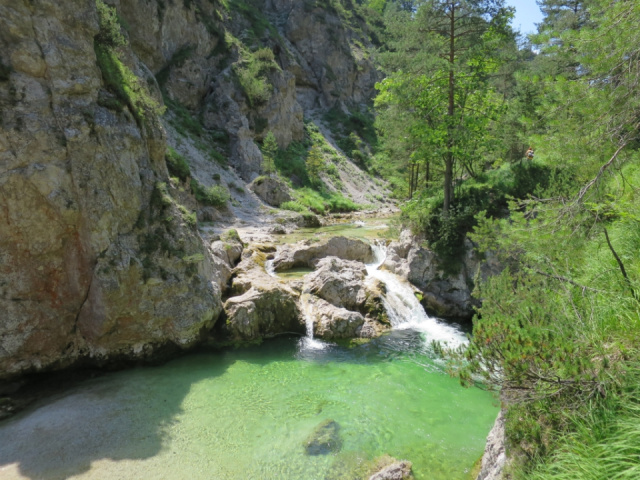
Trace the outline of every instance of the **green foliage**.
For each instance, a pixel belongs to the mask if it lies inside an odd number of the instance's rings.
[[[173,115],[169,120],[172,126],[183,136],[202,137],[204,133],[201,122],[190,113],[183,105],[178,102],[174,101],[167,97],[165,97],[164,101]]]
[[[361,167],[368,168],[368,149],[376,150],[378,143],[378,139],[376,131],[374,127],[374,116],[369,112],[364,113],[357,111],[346,114],[338,107],[334,107],[325,114],[324,119],[329,126],[334,137],[336,138],[338,146],[350,157],[360,164]]]
[[[176,176],[182,181],[186,181],[190,174],[190,168],[188,163],[185,158],[181,155],[174,149],[169,146],[165,154],[165,160],[170,174]]]
[[[262,170],[264,174],[270,175],[275,172],[275,159],[277,156],[279,149],[276,138],[272,131],[269,131],[264,140],[261,148],[263,156],[263,161]]]
[[[312,185],[318,185],[320,182],[320,175],[325,169],[325,161],[320,148],[315,144],[309,151],[308,155],[306,159],[305,164],[308,176],[310,181]]]
[[[191,190],[195,197],[199,202],[209,206],[212,206],[221,208],[225,207],[230,199],[229,191],[224,187],[220,185],[216,185],[209,187],[205,187],[196,180],[192,178],[190,185]]]
[[[330,193],[323,191],[320,192],[307,187],[294,190],[295,202],[288,203],[289,210],[300,211],[300,206],[306,207],[313,212],[319,214],[323,214],[333,212],[343,212],[356,211],[362,207],[338,193]]]
[[[307,212],[308,208],[300,203],[296,201],[289,201],[281,204],[280,207],[281,209],[286,210],[297,212]]]
[[[120,23],[115,8],[111,7],[103,2],[102,0],[96,0],[95,4],[98,13],[99,31],[95,38],[96,42],[106,48],[117,48],[125,46],[127,43],[125,37],[122,35]]]
[[[307,146],[304,143],[295,141],[290,143],[286,150],[279,150],[275,158],[275,165],[276,169],[282,177],[291,179],[294,184],[305,185],[309,185],[309,179],[307,174],[306,165]]]
[[[402,207],[404,217],[415,231],[425,233],[431,248],[438,253],[444,267],[449,271],[455,271],[459,266],[458,261],[465,248],[463,241],[466,235],[476,224],[478,213],[492,218],[504,216],[508,213],[509,199],[524,199],[533,194],[542,194],[549,186],[555,170],[536,161],[530,161],[516,164],[505,164],[499,169],[487,171],[476,178],[471,178],[460,183],[456,189],[456,200],[448,213],[443,213],[443,193],[438,189],[424,191]]]
[[[150,94],[145,84],[135,75],[131,69],[124,64],[121,57],[120,48],[126,46],[126,40],[121,33],[115,9],[105,4],[100,0],[96,0],[96,5],[99,17],[100,30],[94,40],[94,48],[98,65],[102,73],[105,85],[110,90],[125,104],[129,107],[138,122],[148,121],[164,113],[164,108]]]
[[[267,76],[269,71],[280,69],[275,61],[273,53],[268,47],[263,47],[254,52],[244,48],[241,49],[241,58],[233,67],[233,71],[236,79],[243,91],[248,101],[250,106],[254,107],[266,103],[272,92],[272,88]]]
[[[224,241],[230,241],[241,242],[241,239],[236,229],[229,229],[221,235],[221,239]]]

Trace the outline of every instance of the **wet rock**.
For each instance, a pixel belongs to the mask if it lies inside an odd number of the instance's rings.
[[[305,334],[305,326],[298,305],[299,293],[286,284],[271,276],[265,271],[264,264],[272,246],[257,244],[246,248],[243,252],[241,261],[235,269],[231,288],[232,296],[224,303],[224,309],[227,319],[223,331],[228,340],[239,342],[256,340],[286,332]]]
[[[227,321],[224,329],[232,341],[249,341],[271,336],[280,333],[288,332],[304,334],[305,328],[300,319],[300,313],[296,301],[298,294],[282,285],[272,284],[253,287],[240,296],[230,298],[224,305]]]
[[[248,187],[260,198],[266,203],[277,208],[283,203],[293,200],[289,193],[289,188],[287,184],[281,180],[277,178],[266,176],[260,176],[253,181]]]
[[[332,237],[331,239],[311,244],[303,241],[293,245],[284,246],[275,256],[273,264],[275,271],[280,271],[287,270],[298,267],[305,267],[314,268],[319,260],[326,257],[333,256],[346,260],[354,260],[366,263],[372,261],[373,257],[371,246],[362,240],[346,238],[347,237]]]
[[[323,299],[337,307],[342,307],[352,310],[359,310],[365,303],[367,294],[364,282],[367,274],[365,265],[361,262],[344,260],[336,257],[327,257],[317,261],[316,270],[305,278],[305,290]]]
[[[385,467],[376,473],[369,477],[369,480],[408,480],[413,478],[411,471],[412,467],[412,463],[407,461],[396,461],[393,463]]]
[[[358,337],[361,329],[365,322],[364,316],[360,313],[335,306],[321,299],[317,299],[313,304],[312,315],[314,326],[314,336],[320,338],[329,339]]]
[[[319,424],[314,430],[304,443],[306,455],[324,455],[337,452],[342,448],[342,440],[339,434],[340,426],[336,421],[329,419]]]
[[[494,255],[489,252],[482,260],[474,250],[474,246],[469,240],[465,240],[465,252],[457,272],[445,272],[440,266],[439,260],[435,252],[423,246],[420,237],[414,236],[407,230],[402,232],[399,240],[391,243],[388,247],[388,254],[381,268],[388,270],[406,279],[421,290],[423,295],[423,305],[428,312],[441,317],[471,318],[480,302],[472,296],[476,276],[485,281],[489,276],[498,274],[503,268]]]
[[[343,260],[336,257],[327,257],[318,262],[316,271],[305,277],[304,291],[311,296],[308,300],[307,315],[311,316],[314,326],[314,335],[321,338],[374,338],[389,328],[388,321],[382,302],[382,286],[377,282],[367,281],[366,266],[360,262]]]

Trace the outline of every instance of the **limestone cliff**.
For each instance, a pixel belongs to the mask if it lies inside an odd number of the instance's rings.
[[[0,379],[29,372],[63,368],[78,362],[104,363],[116,357],[126,359],[152,357],[159,348],[187,348],[197,343],[214,325],[222,309],[222,293],[228,272],[208,251],[198,231],[192,205],[169,178],[165,158],[167,147],[166,121],[196,117],[214,154],[226,156],[247,181],[256,176],[262,157],[255,142],[271,129],[282,147],[303,136],[303,115],[336,107],[347,110],[370,98],[376,73],[366,53],[366,38],[345,26],[345,13],[330,8],[331,2],[281,0],[220,2],[209,0],[106,0],[116,11],[126,43],[119,47],[119,63],[104,65],[96,39],[101,29],[95,0],[0,0]],[[165,101],[171,107],[163,119],[147,103]],[[129,81],[124,96],[113,83],[113,72],[120,81]],[[129,96],[143,92],[147,107]]]

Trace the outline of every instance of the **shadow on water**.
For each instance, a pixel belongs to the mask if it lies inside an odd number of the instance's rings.
[[[193,385],[203,379],[221,376],[234,360],[228,359],[223,355],[202,355],[202,368],[192,369],[181,359],[159,367],[144,367],[106,375],[83,383],[63,393],[39,402],[16,416],[0,423],[0,474],[9,465],[18,464],[20,472],[24,477],[53,479],[66,478],[88,471],[95,460],[108,459],[116,461],[143,459],[157,455],[162,449],[167,428],[182,411],[181,404]]]
[[[30,478],[62,479],[89,471],[93,462],[104,460],[118,461],[147,459],[161,453],[169,443],[172,427],[183,412],[183,402],[194,386],[202,381],[222,376],[238,361],[264,367],[272,362],[309,362],[321,364],[332,362],[367,364],[397,360],[415,362],[432,371],[441,370],[422,334],[411,330],[397,330],[363,344],[350,347],[327,343],[321,350],[303,348],[304,339],[282,337],[264,342],[262,345],[213,353],[205,352],[195,353],[158,367],[144,367],[106,375],[83,383],[61,394],[39,402],[24,412],[0,423],[0,475],[11,465],[17,465],[22,476]]]

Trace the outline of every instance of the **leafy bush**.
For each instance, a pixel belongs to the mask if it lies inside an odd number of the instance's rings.
[[[280,207],[282,209],[297,212],[306,212],[308,211],[307,207],[306,207],[300,203],[295,201],[289,201],[281,204]]]
[[[274,60],[273,52],[269,48],[265,48],[252,52],[245,48],[241,48],[241,58],[233,67],[233,71],[236,79],[243,91],[251,107],[253,107],[263,104],[269,99],[272,91],[272,86],[269,82],[267,76],[267,72],[273,69],[279,69],[278,64]]]
[[[190,174],[190,168],[185,158],[181,155],[174,149],[172,147],[168,147],[165,156],[165,160],[170,174],[177,177],[182,181],[186,181]]]
[[[121,32],[121,28],[115,8],[108,6],[101,0],[96,0],[96,8],[98,13],[99,27],[99,32],[94,39],[101,45],[107,48],[118,48],[126,45],[126,40]]]
[[[230,199],[229,191],[224,186],[217,185],[209,187],[205,187],[196,180],[192,178],[190,185],[193,194],[198,201],[206,205],[217,207],[225,207]]]

